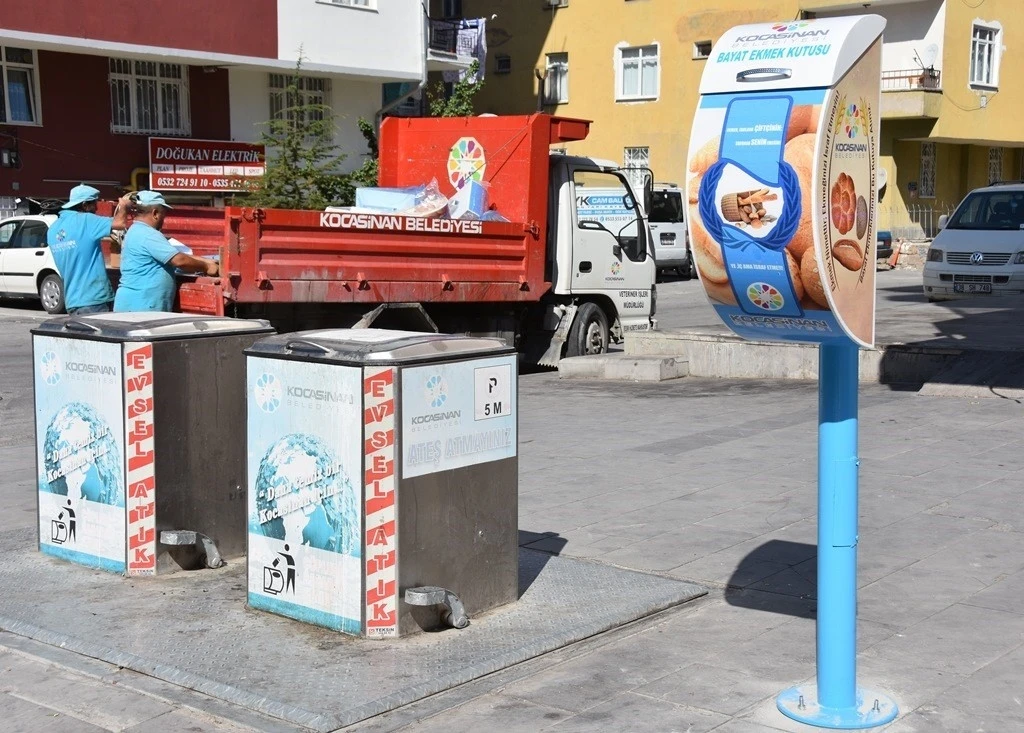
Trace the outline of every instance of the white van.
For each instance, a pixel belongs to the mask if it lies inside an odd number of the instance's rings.
[[[648,216],[656,264],[659,271],[674,270],[683,278],[696,277],[696,269],[691,255],[685,218],[686,207],[684,203],[683,192],[675,183],[655,183],[652,195],[651,210]]]
[[[1024,293],[1024,184],[1017,182],[979,188],[969,193],[950,217],[939,217],[940,230],[929,249],[923,273],[924,294],[930,302],[979,295]]]

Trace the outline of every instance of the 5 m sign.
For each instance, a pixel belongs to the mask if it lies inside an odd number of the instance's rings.
[[[150,137],[149,142],[149,156],[150,186],[151,190],[220,193],[246,191],[250,182],[262,176],[265,170],[265,146],[241,142]]]

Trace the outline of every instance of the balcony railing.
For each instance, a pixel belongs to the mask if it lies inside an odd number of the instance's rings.
[[[941,72],[930,67],[925,69],[917,68],[912,69],[884,70],[881,74],[881,91],[926,90],[941,90]]]

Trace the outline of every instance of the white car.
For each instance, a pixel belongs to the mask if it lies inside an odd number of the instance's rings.
[[[64,285],[46,241],[48,227],[58,218],[54,215],[25,215],[0,220],[0,295],[7,297],[38,298],[48,314],[64,313]]]
[[[988,294],[1024,294],[1024,184],[994,184],[969,193],[950,217],[939,217],[940,230],[929,249],[923,273],[924,294],[930,302]]]

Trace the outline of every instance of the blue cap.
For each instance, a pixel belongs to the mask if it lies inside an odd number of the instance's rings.
[[[83,203],[98,200],[100,196],[100,191],[93,187],[82,184],[71,189],[68,202],[62,206],[62,209],[70,209]]]
[[[159,205],[169,209],[172,208],[165,200],[161,193],[149,190],[139,191],[136,197],[136,203],[143,206],[152,206]]]

